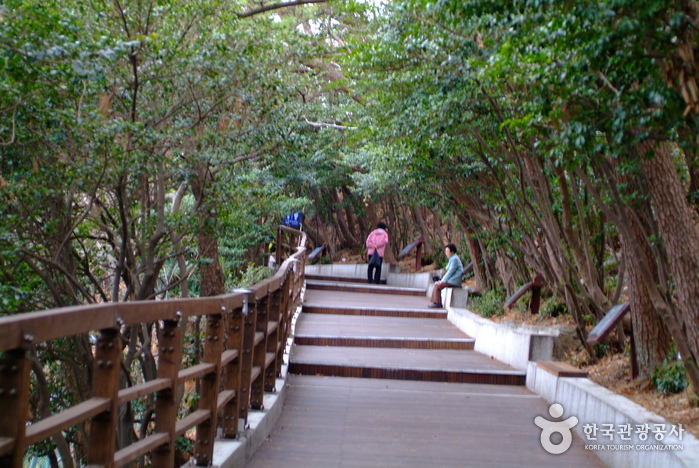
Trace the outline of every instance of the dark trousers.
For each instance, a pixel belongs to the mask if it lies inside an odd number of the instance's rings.
[[[368,283],[380,284],[382,266],[383,258],[379,256],[379,264],[375,266],[376,265],[369,265],[367,273],[368,277]],[[370,256],[369,259],[370,261]]]
[[[432,303],[442,305],[441,295],[441,291],[446,288],[460,288],[461,286],[452,285],[451,283],[443,283],[439,284],[435,284],[431,298]]]

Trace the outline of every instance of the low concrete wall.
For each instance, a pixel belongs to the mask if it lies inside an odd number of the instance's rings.
[[[448,320],[465,333],[475,339],[475,350],[479,352],[493,357],[519,370],[526,370],[530,361],[543,360],[555,360],[556,351],[556,340],[566,331],[561,327],[537,327],[517,326],[507,323],[495,323],[464,308],[451,307],[447,302]],[[458,290],[453,290],[458,294],[463,294]],[[448,293],[447,301],[451,298]]]
[[[317,265],[306,265],[305,269],[305,273],[309,275],[337,276],[341,277],[360,278],[366,278],[367,272],[367,264],[319,264]],[[382,273],[381,278],[385,279],[388,272],[388,268],[382,268]]]
[[[387,284],[393,286],[410,288],[423,289],[427,290],[433,284],[432,277],[435,272],[411,273],[389,272],[387,279]]]
[[[691,434],[685,431],[680,438],[669,432],[672,425],[663,418],[626,398],[616,394],[586,378],[574,378],[558,377],[539,367],[533,362],[528,365],[526,386],[534,392],[542,396],[547,402],[560,404],[564,408],[563,420],[573,416],[578,418],[578,424],[573,428],[587,446],[599,446],[592,451],[611,468],[699,467],[699,441]],[[589,430],[596,428],[600,431],[606,427],[613,430],[607,432],[608,436],[598,432],[594,441],[584,433],[586,425]],[[637,425],[648,424],[651,429],[646,440],[641,440]],[[618,429],[624,425],[632,425],[628,440],[622,440]],[[663,440],[656,440],[651,428],[663,428],[664,423]],[[663,448],[646,449],[649,445]]]
[[[381,278],[385,280],[387,285],[412,288],[426,289],[433,284],[432,277],[437,272],[409,273],[400,273],[400,266],[387,263],[383,265]],[[365,278],[367,274],[368,264],[320,264],[318,265],[307,265],[305,269],[306,274],[316,275],[357,278]]]

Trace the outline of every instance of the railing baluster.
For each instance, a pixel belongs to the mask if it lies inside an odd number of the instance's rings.
[[[159,334],[158,341],[159,350],[158,361],[158,378],[170,379],[171,383],[169,388],[157,392],[155,404],[155,432],[169,434],[170,439],[169,443],[161,446],[152,452],[152,463],[154,467],[168,468],[174,466],[175,452],[175,432],[177,417],[177,399],[178,373],[181,361],[182,349],[181,331],[177,321],[165,320]]]
[[[272,392],[276,391],[276,378],[279,374],[278,365],[279,356],[278,352],[281,347],[280,341],[282,334],[280,330],[281,317],[280,308],[280,294],[281,292],[280,285],[277,285],[275,291],[269,293],[268,297],[269,305],[269,322],[274,328],[269,333],[267,337],[267,354],[275,356],[272,362],[267,366],[265,374],[265,386],[264,390],[267,392]]]
[[[259,369],[259,374],[253,377],[251,384],[250,405],[253,409],[260,410],[264,408],[263,402],[266,361],[266,352],[267,348],[266,344],[269,315],[268,287],[265,286],[256,292],[257,308],[256,333],[255,344],[253,352],[253,369]]]
[[[197,466],[207,466],[213,462],[213,447],[216,434],[217,407],[221,370],[220,360],[223,349],[223,331],[221,314],[212,314],[207,317],[207,322],[204,345],[204,353],[203,362],[215,364],[216,371],[201,377],[201,393],[199,403],[199,408],[210,412],[209,418],[203,422],[197,425],[196,433],[195,452]]]
[[[121,366],[121,350],[119,329],[102,329],[96,344],[95,353],[93,379],[93,397],[102,397],[110,400],[110,409],[95,416],[91,420],[89,432],[90,443],[88,450],[88,458],[89,464],[100,465],[107,467],[114,467],[114,455],[116,451],[116,435],[118,420],[118,404],[119,378]]]
[[[30,372],[31,364],[26,355],[26,351],[22,349],[16,349],[5,352],[0,362],[0,409],[0,437],[14,439],[12,446],[12,453],[4,454],[0,457],[0,465],[16,468],[21,468],[23,464],[23,458],[25,446],[25,422],[28,416],[29,402]]]
[[[244,427],[247,427],[248,414],[250,403],[250,395],[253,366],[253,355],[257,314],[257,304],[253,293],[248,293],[246,296],[247,307],[244,316],[243,341],[243,353],[241,357],[241,388],[240,417],[244,422]]]
[[[223,438],[236,438],[238,433],[239,424],[240,408],[242,403],[241,392],[241,377],[243,349],[242,350],[243,340],[244,314],[242,306],[232,310],[227,317],[228,334],[227,345],[227,350],[236,350],[238,353],[238,357],[226,365],[223,371],[224,377],[224,390],[234,390],[236,396],[223,407],[223,419],[221,423]]]

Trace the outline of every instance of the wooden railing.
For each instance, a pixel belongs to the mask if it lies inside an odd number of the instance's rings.
[[[419,271],[422,266],[422,246],[424,243],[424,238],[421,236],[414,241],[408,245],[399,253],[397,258],[400,260],[410,254],[414,250],[416,250],[416,258],[415,271]]]
[[[214,441],[219,427],[222,438],[237,438],[240,425],[246,427],[249,408],[262,409],[264,391],[274,391],[276,378],[280,373],[293,314],[299,304],[306,257],[306,237],[302,232],[285,228],[285,235],[298,239],[287,243],[295,246],[296,252],[286,259],[274,276],[250,288],[221,296],[205,298],[115,303],[69,307],[0,318],[0,466],[22,467],[26,448],[51,437],[70,427],[89,421],[87,464],[109,467],[122,466],[149,453],[151,467],[174,467],[175,439],[196,427],[194,454],[197,465],[207,466],[212,462]],[[93,344],[94,361],[91,398],[29,425],[30,377],[29,347],[48,341],[73,336],[89,333],[96,338]],[[125,388],[119,388],[122,358],[121,331],[123,326],[162,321],[153,350],[157,349],[157,378]],[[126,447],[117,448],[118,409],[121,405],[148,395],[155,395],[155,424],[146,437]],[[206,317],[202,362],[187,368],[182,367],[183,343],[180,322],[193,317]],[[200,388],[198,408],[178,420],[178,385],[198,379]]]

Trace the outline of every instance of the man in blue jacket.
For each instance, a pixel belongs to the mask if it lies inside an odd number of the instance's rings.
[[[443,307],[441,300],[441,291],[447,287],[460,288],[462,287],[461,280],[463,273],[463,265],[460,259],[456,253],[457,249],[455,245],[450,243],[445,248],[445,253],[448,258],[448,262],[445,274],[443,278],[435,283],[431,299],[432,303],[428,306],[431,308],[439,308]]]

